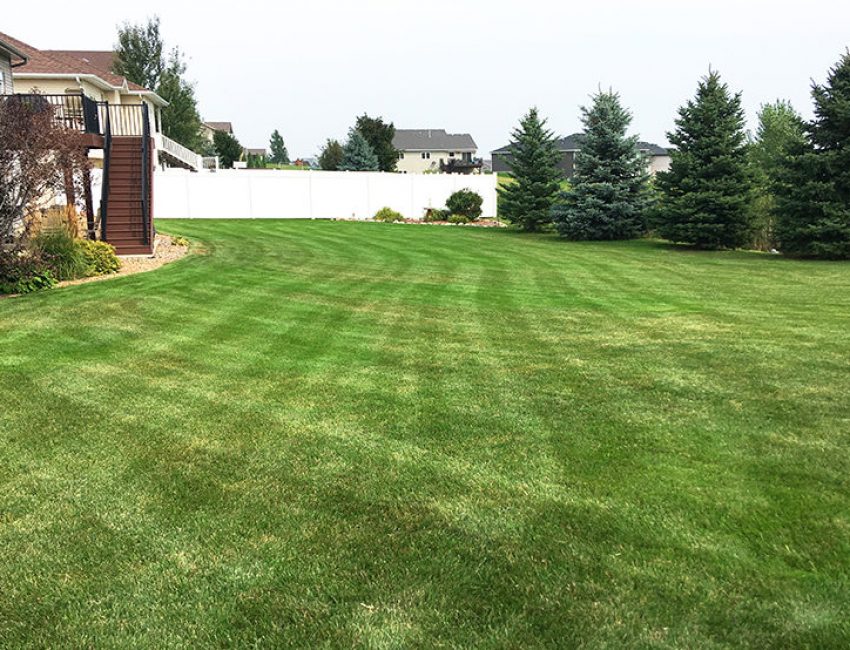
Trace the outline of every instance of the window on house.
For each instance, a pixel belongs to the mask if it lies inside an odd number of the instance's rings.
[[[404,152],[400,151],[398,153],[398,158],[399,160],[403,160],[404,158]]]
[[[456,154],[455,152],[450,152],[449,155],[450,158],[454,158]]]
[[[421,157],[423,159],[430,159],[431,155],[430,152],[422,152]]]
[[[6,94],[6,88],[4,72],[0,70],[0,94]]]

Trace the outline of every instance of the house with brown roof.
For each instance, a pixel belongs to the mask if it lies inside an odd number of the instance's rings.
[[[41,50],[0,32],[0,60],[7,61],[15,87],[15,93],[0,96],[1,102],[13,102],[42,111],[50,110],[53,120],[65,128],[82,134],[79,141],[96,167],[101,167],[100,208],[96,210],[93,188],[88,170],[84,170],[85,213],[91,235],[113,244],[119,254],[151,254],[155,238],[152,204],[155,162],[167,160],[194,169],[201,169],[203,162],[200,156],[164,136],[161,131],[161,109],[169,104],[156,93],[112,72],[113,53],[103,51]],[[75,189],[68,186],[65,193],[70,197]]]
[[[162,132],[161,110],[169,104],[154,91],[145,88],[112,71],[115,57],[115,52],[96,50],[73,50],[39,49],[0,32],[0,40],[7,42],[27,57],[27,61],[11,70],[17,93],[38,94],[48,96],[84,96],[96,102],[105,102],[112,106],[113,130],[114,135],[124,129],[133,129],[134,125],[123,124],[124,118],[134,113],[129,109],[120,109],[116,107],[146,105],[151,135],[155,141],[157,158],[160,164],[167,166],[179,166],[198,171],[203,165],[201,156],[165,136]]]

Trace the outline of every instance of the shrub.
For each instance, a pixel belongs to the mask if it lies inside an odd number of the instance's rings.
[[[470,223],[471,219],[467,216],[462,214],[451,214],[448,218],[448,222],[452,224],[466,224]]]
[[[49,259],[51,267],[55,276],[58,280],[67,280],[86,277],[92,274],[89,262],[85,253],[78,243],[82,240],[75,239],[67,230],[61,228],[43,230],[33,240],[33,251]]]
[[[82,252],[86,261],[88,267],[88,275],[103,275],[117,272],[121,266],[121,262],[117,256],[113,246],[103,241],[77,240],[76,243]]]
[[[447,210],[438,209],[434,208],[427,208],[425,214],[424,221],[428,223],[439,222],[446,221],[450,215],[450,212]]]
[[[176,246],[185,247],[189,246],[189,241],[186,237],[180,236],[176,236],[172,238],[172,245]]]
[[[382,207],[374,216],[374,220],[382,222],[399,222],[404,220],[404,217],[398,212],[388,207]]]
[[[27,293],[49,288],[56,284],[56,279],[46,259],[40,254],[19,253],[10,251],[4,252],[0,251],[0,294]]]
[[[478,193],[468,189],[462,189],[452,194],[447,201],[446,206],[451,215],[465,215],[470,221],[474,221],[481,216],[483,199]]]

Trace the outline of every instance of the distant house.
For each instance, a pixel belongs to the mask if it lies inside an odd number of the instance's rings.
[[[0,95],[5,94],[13,94],[14,90],[12,68],[21,66],[27,63],[28,57],[17,48],[0,38]]]
[[[468,173],[477,169],[480,170],[481,164],[475,157],[478,147],[470,134],[449,134],[443,129],[427,129],[419,130],[397,129],[392,143],[398,152],[397,170],[404,173],[421,173],[431,171],[462,171]]]
[[[223,132],[233,136],[234,131],[231,122],[211,122],[202,122],[202,135],[210,142],[212,142],[214,137],[215,132]]]
[[[574,175],[575,155],[581,148],[581,141],[585,135],[578,133],[559,139],[556,144],[557,148],[561,155],[559,166],[568,180]],[[647,156],[648,162],[648,171],[653,175],[659,171],[666,171],[670,165],[670,158],[668,150],[655,144],[640,141],[637,146],[639,150]],[[507,172],[511,171],[510,163],[511,159],[511,144],[492,152],[492,171],[497,172]]]

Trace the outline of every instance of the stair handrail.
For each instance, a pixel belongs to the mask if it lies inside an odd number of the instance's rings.
[[[110,113],[106,104],[104,127],[104,157],[101,190],[100,231],[102,241],[106,241],[109,186],[110,168],[110,163],[112,139]]]
[[[199,154],[161,133],[158,133],[159,143],[163,151],[179,161],[187,165],[194,171],[200,171],[203,167],[203,158]]]
[[[143,131],[142,152],[142,193],[141,202],[144,233],[143,240],[146,245],[150,244],[151,216],[149,212],[150,170],[150,127],[147,103],[142,104]]]

